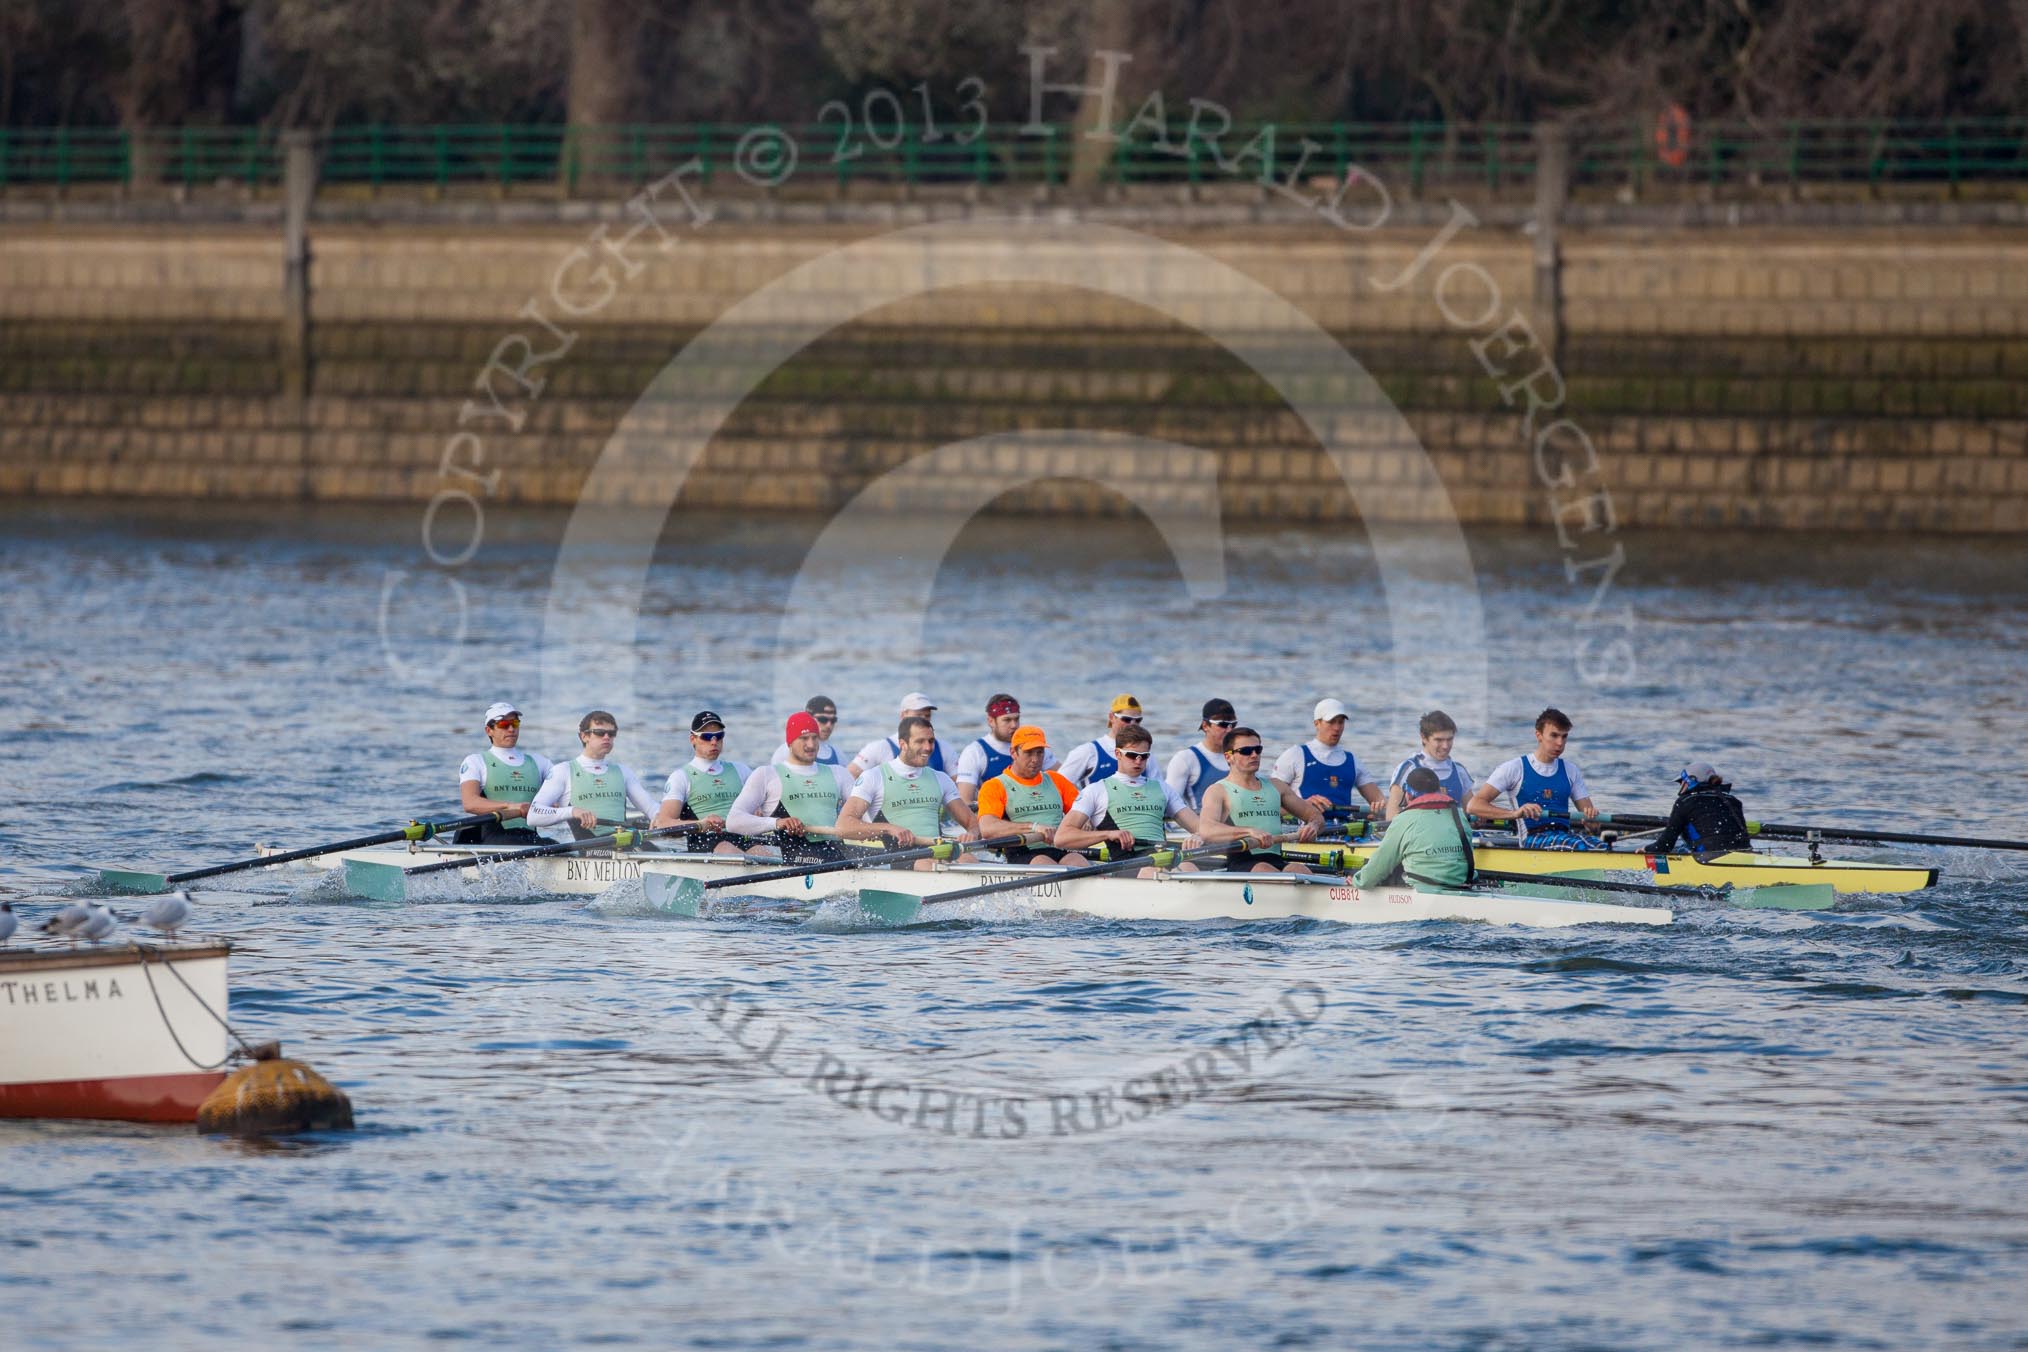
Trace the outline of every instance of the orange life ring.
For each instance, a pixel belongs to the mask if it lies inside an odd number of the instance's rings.
[[[1672,104],[1661,113],[1657,120],[1654,132],[1654,142],[1657,157],[1662,163],[1671,167],[1681,167],[1688,163],[1691,146],[1691,126],[1689,114],[1680,104]]]

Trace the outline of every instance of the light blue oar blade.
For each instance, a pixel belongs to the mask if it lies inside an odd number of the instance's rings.
[[[651,909],[658,914],[682,917],[696,917],[699,913],[707,891],[702,881],[691,877],[679,877],[644,871],[642,877],[643,893]]]
[[[166,875],[151,872],[115,869],[99,869],[98,874],[98,884],[102,889],[127,893],[153,895],[166,892],[171,888]]]
[[[406,881],[407,871],[399,866],[369,860],[349,859],[345,863],[345,883],[347,892],[353,895],[385,902],[402,902],[406,900]]]
[[[922,898],[917,895],[874,888],[861,888],[858,894],[858,904],[860,909],[886,924],[905,925],[912,923],[922,910]]]
[[[1731,905],[1745,908],[1795,910],[1829,910],[1836,904],[1836,888],[1832,883],[1811,884],[1777,884],[1738,890],[1729,893],[1727,899]]]

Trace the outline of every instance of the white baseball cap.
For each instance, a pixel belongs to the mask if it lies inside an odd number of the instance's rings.
[[[920,711],[933,711],[939,706],[927,695],[921,692],[912,692],[902,699],[899,712],[903,714]]]
[[[1327,698],[1318,702],[1313,711],[1313,721],[1328,721],[1348,716],[1346,707],[1336,699]]]
[[[485,715],[485,721],[489,724],[508,716],[518,716],[520,712],[513,703],[504,701],[494,703],[487,708]]]

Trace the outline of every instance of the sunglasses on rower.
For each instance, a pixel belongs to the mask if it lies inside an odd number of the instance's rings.
[[[1236,719],[1209,719],[1205,721],[1208,726],[1231,730],[1238,725]]]
[[[1227,752],[1228,756],[1249,756],[1262,754],[1263,748],[1262,744],[1253,744],[1248,746],[1229,748]]]
[[[521,719],[517,716],[504,718],[490,722],[487,726],[496,728],[512,730],[521,727]]]
[[[1143,721],[1143,715],[1133,715],[1117,714],[1113,716],[1123,724],[1131,726],[1139,726]]]
[[[1151,758],[1152,751],[1119,751],[1117,759],[1121,761],[1140,761],[1145,762]]]
[[[708,742],[721,742],[726,734],[721,730],[716,732],[700,732],[692,734],[697,738]]]
[[[616,738],[618,729],[613,727],[596,726],[586,730],[585,736],[595,738]]]

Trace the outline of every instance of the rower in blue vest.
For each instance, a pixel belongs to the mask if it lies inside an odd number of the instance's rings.
[[[1399,763],[1391,776],[1387,799],[1387,815],[1390,821],[1400,813],[1413,793],[1406,786],[1407,777],[1415,768],[1428,769],[1436,779],[1440,790],[1462,809],[1471,802],[1475,783],[1467,768],[1451,757],[1458,729],[1455,722],[1440,709],[1422,715],[1419,724],[1420,749]]]
[[[1080,789],[1091,783],[1103,782],[1119,770],[1116,738],[1125,728],[1142,726],[1144,711],[1136,696],[1124,692],[1112,699],[1108,717],[1108,731],[1104,736],[1081,744],[1070,752],[1059,769],[1063,776]]]
[[[901,743],[898,736],[879,738],[867,744],[847,767],[847,772],[857,781],[868,770],[900,756]],[[937,707],[925,693],[911,692],[901,703],[900,716],[905,721],[913,716],[931,724]],[[956,758],[942,741],[933,734],[932,747],[928,764],[930,768],[949,774],[956,766]]]
[[[952,777],[969,806],[976,808],[981,787],[1003,773],[1013,762],[1012,734],[1021,726],[1022,707],[1013,695],[1002,692],[994,694],[987,702],[988,735],[974,740],[959,754]],[[1056,758],[1045,750],[1044,769],[1055,769]]]
[[[1230,733],[1238,721],[1234,707],[1228,700],[1213,698],[1204,704],[1200,722],[1201,740],[1179,752],[1169,762],[1164,779],[1193,812],[1200,808],[1204,790],[1226,776],[1229,771],[1223,748]]]
[[[1346,810],[1363,801],[1369,812],[1378,813],[1383,801],[1374,779],[1361,768],[1355,756],[1340,745],[1347,722],[1347,710],[1339,700],[1326,698],[1313,707],[1314,739],[1284,751],[1269,774],[1274,783],[1291,788],[1320,811]]]
[[[609,759],[618,731],[616,716],[604,710],[593,710],[581,720],[579,736],[585,750],[571,761],[555,764],[529,806],[528,824],[540,832],[567,825],[572,838],[612,835],[622,824],[630,805],[652,820],[661,806],[631,769]]]
[[[485,730],[489,744],[485,750],[468,755],[460,766],[460,793],[462,810],[469,815],[492,814],[496,820],[458,832],[456,844],[540,845],[543,841],[525,824],[528,807],[552,769],[551,762],[538,754],[517,749],[523,716],[511,702],[496,702],[485,711]]]
[[[1468,809],[1474,818],[1512,818],[1524,848],[1582,850],[1600,848],[1595,840],[1574,827],[1599,817],[1580,770],[1564,756],[1573,723],[1554,707],[1543,710],[1534,723],[1537,751],[1502,764],[1475,790]],[[1503,811],[1495,800],[1504,793],[1514,801],[1512,811]],[[1572,807],[1581,815],[1573,819]]]

